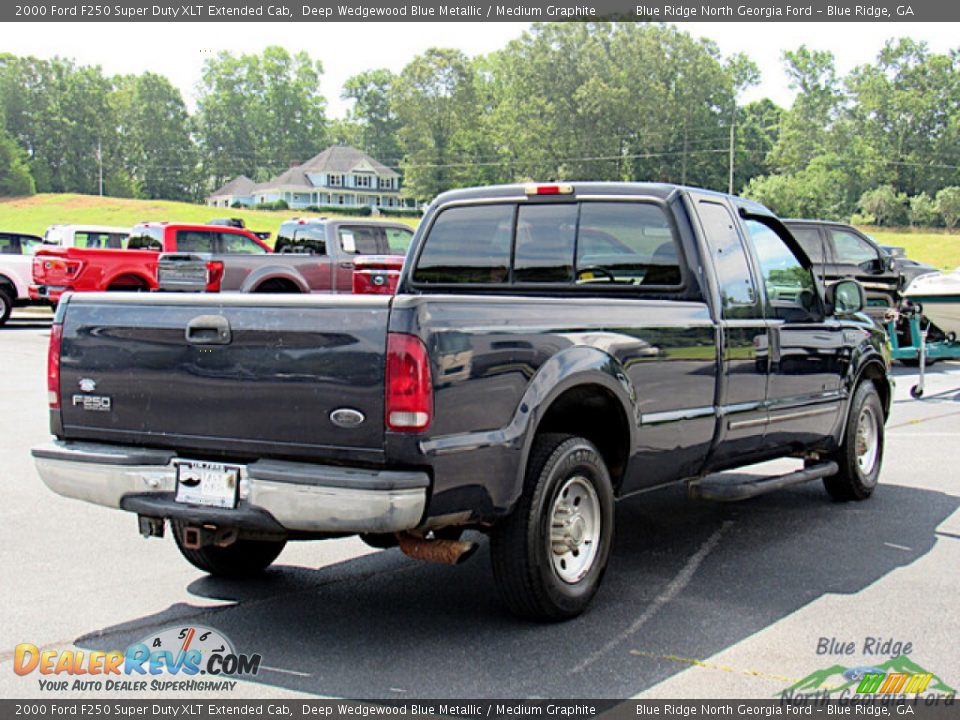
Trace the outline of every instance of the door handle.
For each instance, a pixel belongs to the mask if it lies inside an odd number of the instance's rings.
[[[193,318],[188,324],[185,331],[186,341],[194,344],[225,345],[230,343],[232,339],[232,332],[227,318],[220,315],[204,315]]]
[[[353,269],[354,266],[352,261],[348,262],[340,262],[339,267],[343,269]]]

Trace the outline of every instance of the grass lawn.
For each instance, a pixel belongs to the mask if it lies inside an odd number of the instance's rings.
[[[904,247],[909,258],[929,264],[941,270],[952,271],[960,266],[960,232],[949,233],[941,229],[921,229],[913,230],[909,228],[897,229],[869,227],[861,227],[861,229],[882,244]]]
[[[242,217],[250,230],[269,231],[275,236],[281,222],[294,216],[311,214],[294,210],[274,211],[259,211],[230,208],[213,208],[202,205],[169,201],[124,199],[72,194],[41,194],[30,197],[0,199],[0,230],[23,232],[42,236],[47,227],[54,224],[95,224],[128,227],[143,221],[170,221],[204,223],[219,217]],[[397,221],[416,227],[418,220],[414,218],[382,218]]]

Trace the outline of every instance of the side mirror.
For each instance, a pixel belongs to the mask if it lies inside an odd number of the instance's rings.
[[[863,288],[856,280],[846,279],[829,285],[826,289],[826,302],[831,315],[848,315],[862,311],[866,304],[866,300]]]

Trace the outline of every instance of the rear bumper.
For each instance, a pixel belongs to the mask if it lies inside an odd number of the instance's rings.
[[[222,509],[176,502],[175,454],[169,451],[82,442],[57,442],[32,449],[39,476],[50,489],[63,496],[150,516],[182,519],[193,523],[301,533],[387,533],[413,529],[420,524],[426,507],[429,477],[423,472],[386,471],[264,460],[245,466],[240,483],[240,500],[236,509]]]
[[[57,303],[64,293],[73,290],[69,287],[38,285],[34,284],[29,287],[28,291],[31,300],[45,302]]]

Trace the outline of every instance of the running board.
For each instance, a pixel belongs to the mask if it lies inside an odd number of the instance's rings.
[[[716,501],[738,501],[806,482],[836,474],[839,468],[836,462],[829,461],[811,466],[795,472],[783,475],[735,481],[725,479],[720,475],[712,475],[698,481],[691,482],[688,487],[689,498]]]

